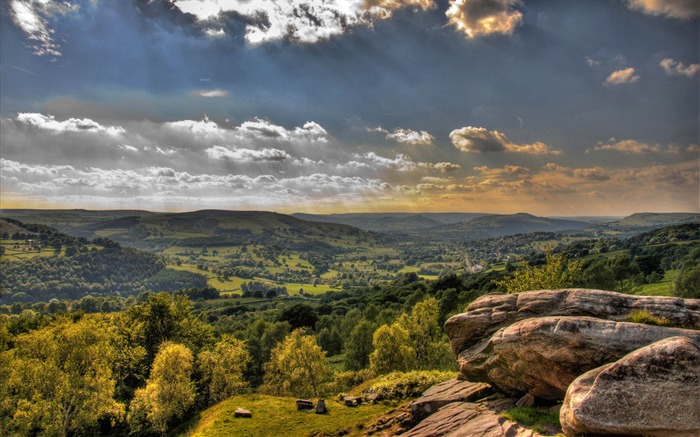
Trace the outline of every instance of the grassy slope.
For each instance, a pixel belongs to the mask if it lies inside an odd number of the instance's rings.
[[[395,405],[384,404],[364,405],[355,408],[347,407],[334,400],[326,399],[328,414],[319,415],[296,410],[295,397],[278,397],[252,394],[237,396],[222,402],[202,412],[184,435],[192,437],[261,436],[302,436],[323,433],[334,435],[345,429],[351,430],[359,424],[364,424],[376,416],[391,410]],[[253,414],[253,419],[234,418],[234,410],[239,407],[247,409]]]

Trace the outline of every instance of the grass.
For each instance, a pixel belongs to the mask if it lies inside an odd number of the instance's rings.
[[[500,414],[507,419],[532,428],[535,431],[539,433],[547,433],[547,427],[553,427],[560,428],[560,420],[558,412],[553,412],[532,407],[517,407]]]
[[[673,284],[678,270],[666,270],[663,278],[660,282],[648,284],[642,284],[639,289],[635,294],[650,296],[672,296]]]
[[[340,431],[347,429],[352,431],[376,416],[383,414],[392,409],[395,405],[391,404],[381,404],[363,405],[355,408],[347,407],[335,400],[326,399],[327,414],[317,414],[296,410],[296,398],[288,397],[278,397],[255,394],[237,396],[222,402],[200,413],[192,422],[184,435],[192,437],[208,437],[245,436],[249,437],[278,436],[302,436],[322,434],[339,435]],[[248,409],[253,415],[252,419],[234,418],[234,412],[237,407]]]
[[[629,322],[660,326],[667,326],[671,324],[669,320],[652,315],[650,312],[643,310],[638,310],[631,313],[628,317]]]

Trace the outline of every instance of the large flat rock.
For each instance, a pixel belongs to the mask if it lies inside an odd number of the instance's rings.
[[[413,402],[411,406],[413,417],[420,419],[429,416],[445,405],[455,402],[469,402],[478,400],[492,393],[493,391],[490,385],[483,383],[474,383],[467,381],[463,381],[456,379],[452,379],[433,386],[424,392],[421,397]]]
[[[569,387],[561,411],[561,425],[567,435],[588,434],[663,437],[700,437],[700,347],[686,337],[674,337],[657,342],[633,352],[618,361],[587,372],[575,380]]]
[[[562,400],[569,384],[580,375],[605,364],[616,361],[633,351],[669,337],[684,336],[700,344],[700,331],[606,320],[589,317],[543,317],[522,320],[498,331],[478,348],[474,347],[463,351],[458,358],[461,378],[471,381],[487,382],[500,391],[515,396],[528,393],[536,397],[551,400]]]
[[[513,407],[515,402],[511,399],[504,399],[499,401],[481,402],[474,403],[468,402],[457,402],[446,405],[402,436],[407,437],[438,437],[442,436],[455,437],[537,437],[539,434],[499,415],[500,413]]]
[[[466,313],[455,315],[445,323],[445,330],[449,337],[452,350],[456,357],[463,351],[486,341],[498,330],[521,320],[535,317],[558,316],[586,316],[624,322],[634,310],[646,310],[655,316],[667,319],[674,325],[696,329],[700,328],[700,300],[668,297],[640,296],[629,295],[607,291],[586,289],[564,289],[562,290],[543,290],[512,294],[494,294],[482,296],[470,304]]]

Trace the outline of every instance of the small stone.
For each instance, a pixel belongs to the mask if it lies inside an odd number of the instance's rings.
[[[535,401],[535,397],[531,395],[528,393],[524,394],[517,402],[516,400],[516,406],[519,407],[530,407],[534,405]]]
[[[297,410],[313,410],[314,408],[314,404],[311,400],[299,399],[296,402]]]
[[[234,413],[234,417],[239,418],[252,418],[252,414],[249,410],[241,408],[237,408]]]
[[[316,406],[315,413],[318,414],[326,414],[327,412],[327,410],[325,406],[325,400],[323,399],[319,399],[318,403]]]

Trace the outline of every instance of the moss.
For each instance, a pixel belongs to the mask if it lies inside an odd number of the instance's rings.
[[[500,415],[510,420],[526,426],[531,427],[534,431],[545,434],[548,426],[553,426],[559,428],[560,424],[559,413],[540,409],[533,407],[516,407]]]

